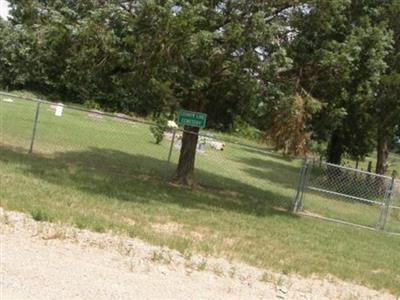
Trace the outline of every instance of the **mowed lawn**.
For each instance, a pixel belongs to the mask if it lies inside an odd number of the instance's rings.
[[[171,165],[166,163],[170,141],[166,140],[155,146],[148,125],[115,120],[111,117],[99,119],[83,112],[66,109],[62,118],[57,118],[47,105],[42,105],[33,155],[28,155],[36,104],[24,101],[0,102],[0,139],[2,146],[0,150],[0,196],[2,208],[30,213],[35,219],[60,222],[98,231],[112,231],[140,238],[149,242],[174,248],[188,255],[198,253],[217,255],[246,262],[259,267],[286,273],[333,275],[339,278],[400,294],[400,237],[296,216],[284,210],[292,205],[300,162],[284,158],[260,145],[247,146],[229,143],[223,152],[208,149],[197,157],[196,174],[199,185],[192,189],[176,186],[165,181],[173,172],[178,156],[178,150],[174,148]],[[325,212],[326,208],[317,197],[309,197],[310,207]],[[343,211],[350,209],[343,204]],[[364,214],[357,214],[361,220]]]

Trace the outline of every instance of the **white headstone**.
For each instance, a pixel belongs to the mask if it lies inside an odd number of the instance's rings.
[[[167,125],[167,127],[173,129],[177,129],[178,127],[178,125],[172,120],[168,120]]]
[[[55,116],[61,117],[63,113],[63,111],[64,105],[62,103],[58,103],[56,107],[55,114]]]

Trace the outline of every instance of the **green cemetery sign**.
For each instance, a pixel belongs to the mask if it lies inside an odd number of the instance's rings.
[[[182,110],[178,112],[177,123],[180,125],[185,125],[189,126],[194,127],[204,128],[206,124],[207,114],[196,112]]]

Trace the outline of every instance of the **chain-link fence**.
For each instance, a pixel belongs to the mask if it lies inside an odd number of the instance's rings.
[[[146,120],[121,114],[107,113],[23,97],[0,93],[1,130],[0,134],[1,148],[5,151],[14,151],[20,153],[30,153],[42,159],[57,161],[71,165],[76,168],[81,168],[105,171],[111,175],[116,173],[139,178],[150,177],[161,181],[173,179],[176,171],[181,149],[183,132],[182,128],[166,130],[162,143],[156,144],[150,128],[157,125]],[[199,134],[196,149],[194,181],[199,190],[207,190],[212,198],[213,194],[226,195],[226,201],[223,205],[235,210],[262,215],[275,206],[288,209],[292,206],[300,162],[282,159],[273,152],[269,152],[265,146],[240,139],[208,131],[204,131]],[[280,174],[275,174],[278,168],[284,171]]]
[[[277,209],[290,209],[295,207],[295,211],[322,218],[400,233],[400,200],[399,185],[391,178],[345,167],[337,166],[322,162],[301,161],[283,157],[275,152],[258,143],[206,131],[199,134],[196,148],[195,169],[194,179],[200,191],[207,190],[206,196],[212,203],[214,195],[223,196],[224,202],[218,204],[222,207],[257,215],[266,215]],[[44,164],[50,162],[62,163],[75,172],[93,170],[93,177],[98,171],[112,176],[116,173],[133,179],[142,180],[147,179],[164,181],[172,179],[176,171],[181,150],[183,133],[183,129],[171,129],[166,131],[161,142],[157,145],[150,129],[154,124],[145,120],[121,114],[108,113],[7,94],[0,92],[0,157],[11,157],[18,159],[18,163],[27,163],[26,153],[33,153],[35,159]],[[19,153],[18,157],[9,153]]]
[[[324,162],[317,162],[310,160],[305,160],[301,169],[297,193],[294,206],[294,211],[317,217],[360,226],[400,233],[399,204],[399,194],[397,193],[398,185],[394,178],[389,177]]]

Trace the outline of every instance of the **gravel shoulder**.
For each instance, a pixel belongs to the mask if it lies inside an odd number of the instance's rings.
[[[172,250],[150,245],[139,240],[107,233],[102,234],[45,222],[36,222],[29,216],[20,213],[4,211],[0,207],[0,239],[1,245],[0,260],[0,299],[395,299],[393,295],[331,278],[304,278],[292,275],[285,275],[258,269],[236,262],[229,262],[223,259],[195,255],[188,257]]]

